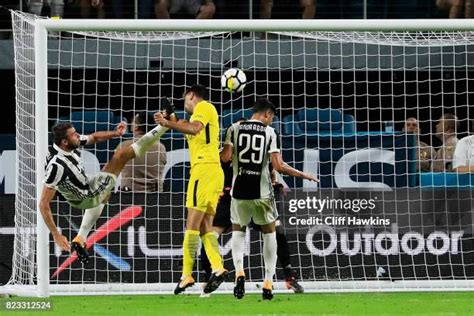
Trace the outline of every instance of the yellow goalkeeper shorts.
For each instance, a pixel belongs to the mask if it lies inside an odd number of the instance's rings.
[[[224,174],[220,164],[209,163],[211,164],[196,164],[191,169],[190,176],[190,180],[188,185],[186,201],[186,207],[195,209],[208,214],[215,215],[220,195],[222,193],[224,184]]]

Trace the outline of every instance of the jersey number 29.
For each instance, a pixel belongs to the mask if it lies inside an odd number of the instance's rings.
[[[255,164],[261,164],[263,160],[264,155],[265,143],[265,136],[258,134],[252,134],[254,135],[248,134],[243,133],[239,134],[238,141],[238,146],[240,150],[239,153],[239,163],[249,163],[251,162]]]

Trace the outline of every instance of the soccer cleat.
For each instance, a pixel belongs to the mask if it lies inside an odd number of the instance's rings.
[[[178,283],[174,291],[174,294],[177,295],[185,291],[185,289],[194,285],[195,283],[195,281],[193,277],[191,276],[187,276],[179,282]]]
[[[245,275],[241,275],[236,278],[236,280],[234,290],[233,292],[235,297],[238,299],[242,299],[244,297],[245,293]]]
[[[299,294],[304,293],[304,288],[300,285],[295,277],[291,277],[286,279],[286,285],[287,289],[292,290],[294,293]]]
[[[265,300],[271,300],[273,299],[273,295],[272,290],[273,292],[273,286],[271,281],[265,280],[263,284],[262,295],[262,299]]]
[[[213,292],[226,280],[228,275],[228,271],[225,269],[221,269],[221,270],[217,272],[213,272],[210,277],[208,282],[205,286],[203,290],[203,292],[207,294]]]
[[[86,264],[89,262],[89,254],[85,247],[80,244],[80,243],[76,241],[72,241],[71,246],[71,252],[76,252],[78,259],[81,263]]]

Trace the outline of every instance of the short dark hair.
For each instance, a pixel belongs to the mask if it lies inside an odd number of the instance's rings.
[[[207,90],[205,86],[199,84],[195,84],[186,89],[184,95],[186,95],[191,92],[195,94],[195,95],[204,99],[207,99]]]
[[[147,133],[155,124],[153,115],[144,111],[139,113],[134,116],[134,123],[137,129],[143,133]]]
[[[445,121],[445,125],[449,130],[456,131],[459,129],[459,122],[457,118],[454,114],[450,113],[444,113],[442,117]]]
[[[270,101],[269,100],[264,98],[261,98],[256,100],[253,109],[253,113],[259,113],[269,111],[269,110],[275,114],[276,112],[276,108],[274,104]]]
[[[55,144],[59,146],[60,145],[62,140],[67,138],[67,130],[74,127],[72,123],[68,122],[60,122],[58,123],[52,127],[52,133],[54,145]]]

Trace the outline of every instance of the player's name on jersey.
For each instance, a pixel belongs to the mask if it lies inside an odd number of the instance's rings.
[[[264,132],[266,128],[266,126],[265,126],[260,123],[258,124],[241,124],[239,127],[240,130],[251,130],[255,131]]]

